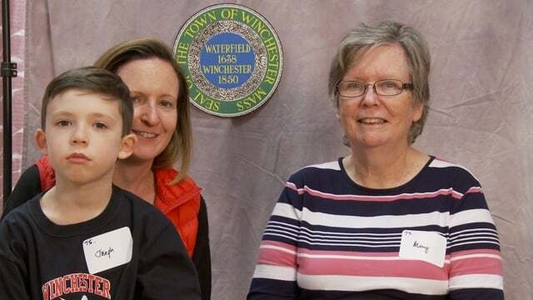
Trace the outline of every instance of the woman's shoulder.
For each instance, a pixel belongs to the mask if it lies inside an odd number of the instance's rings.
[[[7,215],[7,213],[24,203],[28,201],[43,191],[41,181],[40,171],[37,164],[34,164],[24,171],[21,175],[12,191],[9,195],[5,202],[3,216]]]
[[[137,217],[140,217],[140,219],[153,219],[158,220],[155,222],[160,222],[164,220],[163,224],[167,224],[166,219],[162,213],[159,210],[149,203],[131,192],[123,189],[113,184],[113,189],[112,202],[111,206],[115,206],[118,208],[111,208],[112,211],[118,209],[123,211],[127,211],[131,209],[131,213]]]
[[[432,158],[428,164],[428,168],[435,170],[439,170],[452,173],[461,174],[464,176],[471,177],[475,179],[475,175],[467,168],[465,166],[448,161],[441,158],[435,157],[432,156]]]
[[[437,182],[446,182],[455,188],[460,188],[461,186],[464,188],[468,188],[472,186],[478,186],[480,185],[479,181],[473,173],[469,169],[462,165],[458,164],[436,157],[432,157],[432,158],[425,168],[426,172],[424,176]]]
[[[334,176],[336,174],[341,174],[343,169],[341,163],[341,159],[338,160],[308,165],[299,169],[291,175],[289,181],[297,181],[304,180],[302,181],[315,180],[321,180],[321,178]]]
[[[329,170],[340,171],[341,169],[340,159],[338,160],[332,161],[315,164],[309,165],[301,169],[304,170],[306,169],[311,170]]]
[[[164,211],[165,211],[171,207],[177,207],[190,202],[194,202],[194,206],[199,206],[200,200],[201,189],[192,178],[188,176],[178,182],[172,183],[178,174],[178,171],[174,169],[160,169],[154,171],[156,182],[156,197],[158,201],[156,199],[156,206]]]
[[[160,169],[154,170],[156,180],[156,184],[160,185],[169,186],[174,186],[189,190],[194,189],[200,189],[200,188],[192,177],[187,176],[180,181],[176,183],[171,182],[179,175],[179,171],[175,169],[171,168],[167,168],[165,169]]]
[[[185,190],[202,190],[197,184],[193,178],[189,176],[187,176],[178,182],[174,183],[173,182],[178,175],[179,175],[179,171],[172,168],[165,169],[158,169],[154,171],[157,186],[163,186],[167,187],[171,189],[175,189],[177,188]]]

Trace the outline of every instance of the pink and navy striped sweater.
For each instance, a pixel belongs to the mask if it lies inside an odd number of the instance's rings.
[[[465,168],[431,157],[427,164],[412,180],[401,186],[390,189],[369,189],[356,184],[347,176],[340,158],[338,161],[305,167],[290,177],[274,209],[264,233],[248,299],[496,299],[503,299],[502,263],[498,235],[480,185],[476,178]]]

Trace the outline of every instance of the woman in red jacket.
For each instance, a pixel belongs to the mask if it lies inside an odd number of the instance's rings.
[[[172,221],[180,235],[195,266],[198,273],[203,299],[210,299],[211,283],[211,269],[207,214],[205,202],[200,193],[201,190],[187,174],[191,158],[192,134],[188,101],[188,91],[184,75],[175,61],[171,50],[161,41],[153,39],[136,39],[121,43],[108,50],[96,61],[95,66],[104,68],[117,74],[128,86],[134,106],[134,117],[132,131],[137,136],[138,140],[132,156],[125,160],[118,160],[115,169],[113,183],[122,188],[135,194],[159,209]],[[17,206],[55,184],[55,175],[45,155],[33,166],[24,172],[6,203],[4,215]],[[180,160],[179,172],[172,166]]]

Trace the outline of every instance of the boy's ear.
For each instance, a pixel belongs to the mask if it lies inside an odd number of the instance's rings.
[[[34,135],[35,143],[37,147],[38,147],[42,154],[47,155],[47,143],[45,131],[40,128],[38,129],[37,129]]]
[[[121,148],[119,151],[118,155],[118,159],[125,159],[129,157],[133,152],[134,146],[137,141],[137,137],[133,134],[129,134],[122,137]]]

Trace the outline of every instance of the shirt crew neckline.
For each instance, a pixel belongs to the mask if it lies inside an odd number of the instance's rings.
[[[350,178],[344,166],[342,160],[343,162],[344,157],[338,158],[338,162],[339,166],[344,178],[352,185],[362,190],[371,194],[380,195],[387,195],[391,193],[397,193],[414,183],[428,167],[435,158],[435,156],[429,155],[429,158],[425,164],[418,173],[405,183],[395,187],[389,188],[382,188],[384,189],[376,188],[372,188],[366,187],[357,183]]]
[[[61,225],[56,224],[46,217],[40,205],[40,201],[44,193],[42,193],[38,196],[30,200],[29,207],[31,217],[33,220],[43,231],[52,236],[59,237],[70,237],[89,234],[107,226],[108,223],[116,212],[117,204],[116,198],[118,197],[118,188],[113,184],[110,200],[105,209],[97,216],[89,220],[75,224]]]

